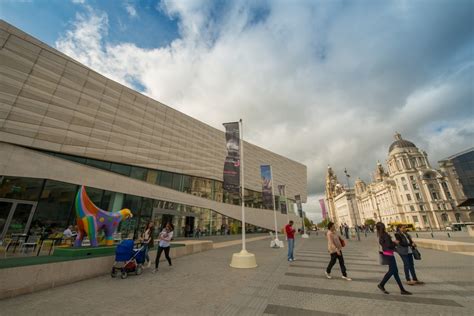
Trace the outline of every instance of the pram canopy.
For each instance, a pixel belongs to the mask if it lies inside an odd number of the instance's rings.
[[[134,245],[134,241],[132,240],[123,240],[118,246],[117,244],[115,255],[115,261],[127,261],[129,260],[133,257],[134,253],[134,249],[133,251]]]

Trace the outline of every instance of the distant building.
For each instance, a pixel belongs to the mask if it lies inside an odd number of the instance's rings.
[[[357,206],[352,208],[358,213],[357,218],[362,223],[369,218],[386,223],[401,222],[414,224],[417,228],[426,229],[430,227],[442,229],[454,222],[473,221],[474,214],[469,206],[472,202],[473,176],[472,150],[456,155],[441,161],[439,170],[432,168],[429,162],[426,152],[419,149],[411,142],[402,138],[400,134],[396,133],[394,142],[390,145],[387,163],[388,167],[386,171],[381,163],[377,163],[372,183],[367,184],[358,178],[355,182],[355,198]],[[331,215],[339,225],[346,217],[346,212],[342,202],[336,202],[343,197],[342,192],[348,190],[339,184],[331,168],[329,168],[326,180],[326,197]]]
[[[334,203],[336,211],[338,224],[346,224],[351,227],[353,227],[357,225],[361,225],[361,220],[358,208],[356,201],[356,197],[353,189],[348,190],[343,190],[340,194],[335,197]]]
[[[457,207],[468,206],[474,206],[474,147],[465,151],[439,161],[441,171],[449,178],[451,182],[456,184],[455,188],[459,188],[453,192],[454,196],[449,197],[455,201]],[[471,221],[474,221],[474,220],[471,213]]]

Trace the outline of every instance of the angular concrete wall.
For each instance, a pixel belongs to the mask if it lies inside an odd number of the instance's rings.
[[[68,284],[79,281],[110,273],[114,262],[114,256],[101,257],[36,265],[27,266],[12,268],[0,269],[0,299],[10,298],[16,296]],[[184,247],[171,248],[170,253],[170,257],[175,258],[213,249],[213,245],[212,241],[204,241],[186,241]],[[151,258],[155,258],[156,254],[156,249],[149,252]],[[166,259],[163,256],[161,261]]]
[[[222,181],[222,170],[226,153],[225,146],[225,137],[223,132],[130,89],[103,76],[5,22],[0,19],[0,73],[2,80],[0,87],[0,140],[9,143],[87,157],[198,176]],[[305,203],[307,194],[307,173],[306,166],[274,153],[245,142],[245,168],[246,188],[261,191],[260,164],[272,164],[274,174],[274,185],[285,184],[289,198],[300,193]]]

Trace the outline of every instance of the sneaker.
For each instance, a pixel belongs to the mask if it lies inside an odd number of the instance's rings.
[[[412,295],[412,293],[408,291],[404,290],[401,290],[401,295]]]
[[[389,292],[385,290],[385,288],[380,284],[378,284],[377,287],[385,294],[389,294]]]
[[[159,270],[156,268],[154,268],[152,271],[153,275],[154,274]]]
[[[294,260],[290,258],[290,259],[287,260],[290,262],[292,262]]]
[[[406,284],[412,286],[416,284],[416,281],[407,281]]]
[[[296,261],[296,259],[292,258],[292,261]]]
[[[352,281],[352,279],[346,276],[342,276],[342,279],[349,281]]]
[[[325,272],[325,274],[328,279],[332,279],[332,277],[329,273]]]

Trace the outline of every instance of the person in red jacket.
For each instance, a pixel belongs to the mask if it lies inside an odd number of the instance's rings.
[[[288,261],[292,262],[293,261],[295,260],[293,255],[295,236],[294,238],[295,230],[293,227],[293,221],[289,221],[289,225],[288,223],[285,227],[285,232],[287,237],[288,243]]]

